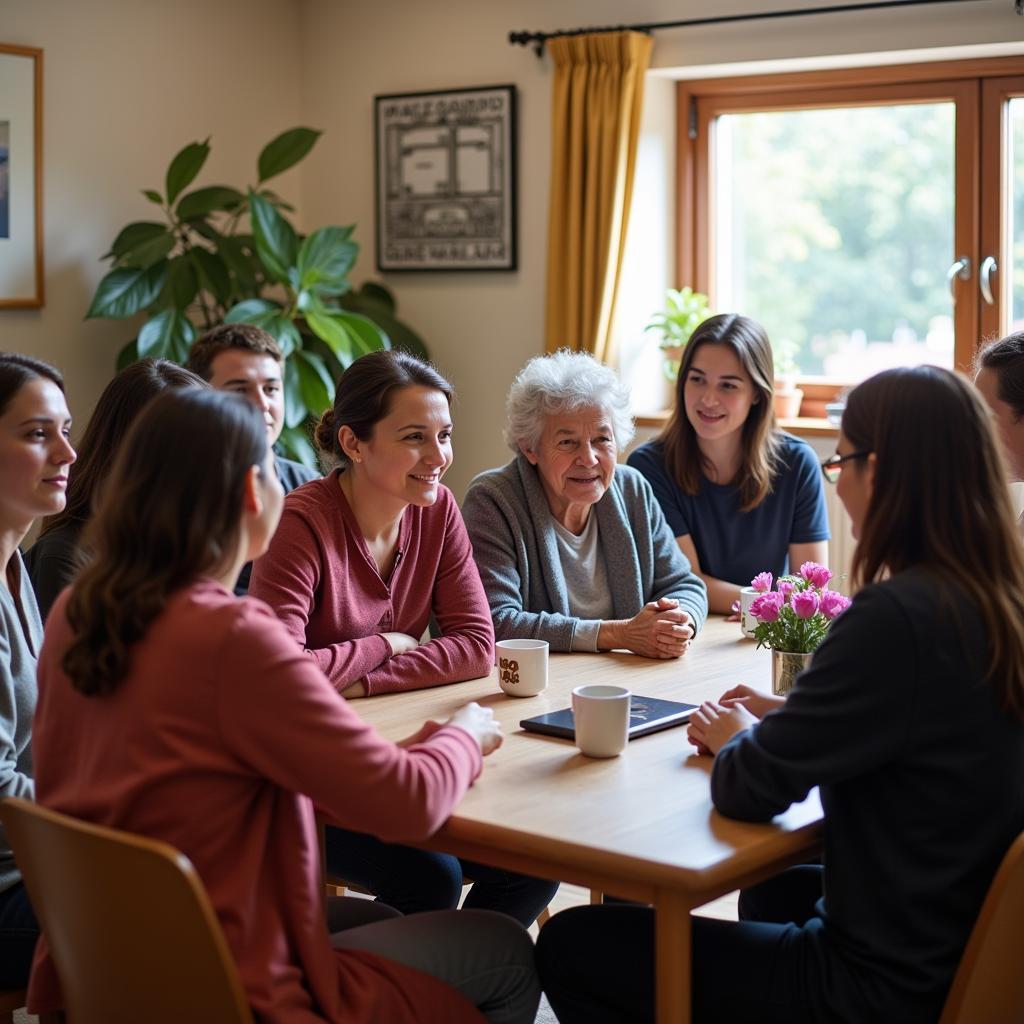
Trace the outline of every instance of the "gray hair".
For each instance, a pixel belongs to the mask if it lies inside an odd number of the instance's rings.
[[[587,354],[561,349],[552,354],[532,358],[518,374],[509,391],[506,404],[507,421],[504,433],[505,442],[518,454],[521,445],[533,451],[539,443],[547,417],[592,408],[600,409],[609,417],[616,445],[621,451],[628,445],[635,433],[629,391],[614,371]]]

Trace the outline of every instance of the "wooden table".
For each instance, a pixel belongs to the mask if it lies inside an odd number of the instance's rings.
[[[573,686],[611,682],[628,686],[634,693],[699,703],[740,682],[767,689],[770,685],[770,654],[741,637],[738,624],[712,618],[685,657],[676,661],[652,661],[623,653],[551,655],[548,690],[533,698],[506,697],[492,677],[397,696],[390,695],[358,701],[358,712],[392,740],[409,735],[427,718],[443,720],[469,699],[493,708],[505,731],[505,744],[485,761],[484,771],[442,830],[424,846],[523,873],[565,881],[656,906],[657,1020],[674,1024],[690,1021],[690,910],[735,889],[763,879],[819,851],[821,811],[816,793],[768,825],[745,824],[724,818],[711,807],[709,785],[711,758],[696,756],[681,727],[633,740],[621,757],[601,761],[585,757],[568,741],[523,732],[519,720],[568,706]]]

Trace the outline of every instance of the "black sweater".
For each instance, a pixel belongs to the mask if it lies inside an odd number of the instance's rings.
[[[712,780],[713,800],[720,813],[743,820],[766,821],[819,786],[825,817],[825,896],[819,908],[825,923],[807,936],[818,947],[813,955],[827,973],[827,1021],[936,1021],[986,891],[1004,853],[1024,825],[1024,724],[1002,710],[994,688],[985,679],[991,653],[980,614],[970,597],[922,569],[911,570],[883,583],[866,587],[836,624],[782,708],[728,743],[716,758]]]

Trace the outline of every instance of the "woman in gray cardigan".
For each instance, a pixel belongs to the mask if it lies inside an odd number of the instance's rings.
[[[508,396],[505,439],[517,456],[506,466],[480,474],[472,483],[462,508],[481,577],[488,597],[497,639],[532,638],[547,640],[554,651],[629,650],[646,657],[667,659],[682,656],[707,614],[706,588],[676,544],[647,482],[638,472],[616,463],[617,452],[628,444],[633,432],[628,393],[614,372],[587,355],[563,351],[530,360],[513,383]]]
[[[70,422],[61,374],[43,362],[20,355],[0,353],[0,569],[0,735],[0,798],[12,796],[32,799],[34,793],[30,737],[36,698],[36,668],[43,632],[36,601],[18,546],[37,517],[56,514],[64,508],[69,467],[76,455],[69,442]],[[0,990],[25,988],[32,957],[39,930],[5,834],[0,825]]]

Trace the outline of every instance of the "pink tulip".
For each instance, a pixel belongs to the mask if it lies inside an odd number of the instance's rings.
[[[833,575],[830,570],[826,567],[814,562],[808,561],[801,565],[799,571],[801,576],[813,586],[820,590],[825,588]]]
[[[761,623],[772,623],[778,619],[785,600],[781,594],[772,592],[762,594],[753,601],[750,607],[751,614]]]
[[[786,579],[780,579],[777,584],[779,593],[781,594],[784,600],[788,599],[794,590],[796,585],[791,581]]]
[[[816,614],[819,608],[820,601],[817,592],[813,590],[805,590],[793,594],[791,601],[793,610],[797,617],[803,619],[810,619]]]
[[[837,592],[826,590],[821,594],[820,607],[821,612],[827,619],[832,620],[847,609],[850,605],[850,599]]]
[[[772,589],[773,577],[770,572],[761,572],[752,579],[751,583],[751,587],[759,593],[767,593]]]

